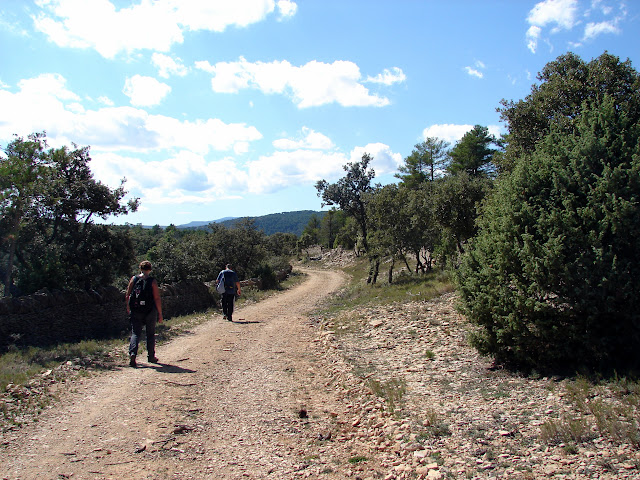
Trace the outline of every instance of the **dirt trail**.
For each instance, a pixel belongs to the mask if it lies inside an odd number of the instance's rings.
[[[307,465],[304,458],[324,456],[321,443],[316,441],[335,416],[335,401],[329,391],[315,388],[327,381],[318,354],[313,351],[315,332],[307,316],[320,299],[339,288],[344,281],[341,272],[310,270],[308,279],[297,287],[236,311],[233,324],[217,315],[188,334],[158,348],[159,365],[145,363],[143,354],[137,370],[125,367],[81,380],[35,423],[4,435],[0,458],[0,479],[175,479],[300,478]],[[329,454],[323,478],[344,478]],[[326,407],[321,411],[315,409],[321,404]]]

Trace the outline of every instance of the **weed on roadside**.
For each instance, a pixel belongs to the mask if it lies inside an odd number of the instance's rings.
[[[387,381],[379,381],[370,377],[367,381],[367,385],[375,395],[385,400],[391,412],[394,412],[406,391],[406,382],[402,379],[393,378]]]
[[[579,444],[601,436],[618,444],[626,444],[640,446],[640,426],[639,422],[640,382],[624,378],[616,378],[606,381],[596,381],[580,376],[569,382],[565,385],[565,392],[578,414],[571,416],[566,415],[558,419],[547,420],[541,427],[540,439],[547,443],[571,445]]]

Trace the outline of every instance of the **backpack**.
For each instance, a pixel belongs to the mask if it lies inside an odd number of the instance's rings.
[[[233,289],[235,286],[233,282],[230,278],[231,276],[232,278],[232,272],[224,272],[223,275],[223,280],[225,287],[225,289]]]
[[[129,300],[129,306],[132,311],[147,313],[153,309],[155,305],[152,286],[154,279],[151,277],[143,278],[145,277],[135,276],[133,280],[133,284]]]
[[[233,272],[227,271],[223,271],[222,275],[222,279],[218,283],[216,289],[218,293],[222,294],[226,293],[230,290],[234,289],[235,286],[232,280]]]

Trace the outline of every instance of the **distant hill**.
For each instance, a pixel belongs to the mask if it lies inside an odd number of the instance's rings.
[[[305,210],[305,211],[286,212],[254,217],[227,218],[209,221],[195,221],[188,224],[180,225],[177,228],[203,228],[212,223],[220,223],[229,228],[231,228],[238,222],[244,219],[250,219],[254,220],[256,228],[263,231],[267,235],[271,235],[275,233],[291,233],[300,236],[314,214],[321,220],[327,212]]]
[[[226,221],[232,220],[237,217],[225,217],[220,219],[209,221],[193,221],[187,224],[185,224],[177,226],[177,228],[194,228],[205,227],[210,224],[213,223],[222,223]]]

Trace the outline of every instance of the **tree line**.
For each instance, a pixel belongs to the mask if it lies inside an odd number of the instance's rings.
[[[315,185],[322,204],[333,207],[321,218],[313,217],[300,237],[290,234],[263,235],[249,220],[230,228],[214,224],[201,231],[98,225],[92,220],[136,211],[138,198],[124,204],[125,188],[110,189],[91,178],[88,148],[47,149],[44,133],[13,140],[0,160],[1,254],[6,295],[13,287],[28,292],[43,288],[89,288],[96,283],[115,283],[130,274],[138,258],[145,257],[156,263],[160,281],[211,280],[227,261],[235,264],[242,276],[267,275],[293,253],[313,244],[351,248],[370,260],[369,283],[377,283],[381,264],[389,265],[387,282],[391,283],[398,264],[419,275],[435,268],[452,270],[460,295],[462,311],[473,325],[472,342],[480,352],[493,356],[497,362],[531,368],[550,366],[612,368],[639,364],[636,353],[640,345],[639,287],[640,215],[640,78],[632,64],[606,52],[588,63],[570,52],[545,65],[527,97],[519,101],[503,100],[497,108],[508,132],[498,139],[478,124],[453,146],[435,136],[417,144],[398,170],[396,184],[377,185],[370,154],[344,166],[345,175],[333,184],[320,179]]]

